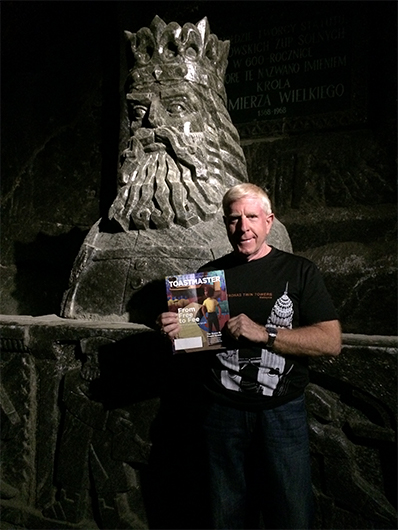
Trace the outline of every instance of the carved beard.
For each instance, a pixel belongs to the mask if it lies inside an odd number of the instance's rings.
[[[224,171],[216,131],[206,124],[204,133],[184,133],[171,127],[160,127],[155,130],[149,129],[139,129],[130,140],[129,148],[124,151],[121,169],[124,184],[119,190],[118,194],[109,211],[108,218],[116,220],[125,231],[134,229],[169,228],[173,223],[188,227],[213,218],[219,209],[225,189],[223,182]]]

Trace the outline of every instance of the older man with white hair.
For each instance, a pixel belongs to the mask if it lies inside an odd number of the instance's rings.
[[[203,426],[209,467],[213,528],[258,528],[261,514],[266,529],[310,529],[313,506],[308,433],[304,394],[309,379],[307,366],[309,356],[338,356],[341,348],[341,330],[336,311],[317,267],[309,260],[270,246],[266,241],[274,219],[268,194],[252,183],[241,183],[229,189],[223,198],[224,221],[233,252],[203,266],[200,270],[225,270],[231,318],[223,328],[224,349],[211,356],[204,385],[207,395]],[[161,328],[172,340],[178,336],[179,328],[176,313],[163,313],[160,317]]]

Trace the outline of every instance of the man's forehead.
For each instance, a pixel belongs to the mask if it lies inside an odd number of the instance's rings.
[[[231,213],[252,211],[257,211],[258,209],[262,209],[262,205],[261,200],[257,197],[247,196],[243,197],[235,200],[230,203],[228,207],[228,212]]]

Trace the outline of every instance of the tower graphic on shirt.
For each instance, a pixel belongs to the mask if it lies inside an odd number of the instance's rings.
[[[286,287],[284,293],[281,297],[277,299],[272,309],[270,316],[268,317],[267,324],[271,324],[277,327],[291,329],[292,325],[294,312],[292,300],[288,297],[288,281]]]
[[[261,356],[252,358],[245,358],[239,355],[239,350],[229,350],[218,355],[219,359],[226,369],[221,371],[221,381],[224,387],[230,390],[234,390],[240,392],[261,394],[265,396],[273,396],[278,388],[278,395],[283,394],[284,381],[285,377],[292,368],[288,366],[284,357],[265,348],[261,350]],[[288,295],[288,284],[287,282],[283,295],[278,298],[275,303],[267,320],[267,325],[272,325],[281,328],[292,329],[294,310],[292,301]]]

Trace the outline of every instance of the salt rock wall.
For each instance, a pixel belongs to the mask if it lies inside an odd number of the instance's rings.
[[[262,25],[261,42],[265,41],[267,27],[282,27],[287,14],[286,3],[270,2],[171,2],[95,3],[23,3],[13,2],[2,5],[2,141],[1,320],[1,516],[3,528],[206,528],[206,501],[201,480],[201,461],[193,451],[195,398],[185,388],[168,403],[175,412],[171,431],[159,399],[166,378],[192,368],[180,360],[170,373],[163,364],[162,345],[150,329],[131,323],[66,322],[57,316],[73,263],[86,234],[115,198],[119,149],[122,48],[119,38],[123,30],[146,26],[156,14],[170,21],[195,22],[208,15],[212,30],[222,39],[244,34],[247,41],[234,44],[247,47],[253,37],[246,25]],[[345,343],[339,359],[311,361],[311,383],[307,390],[317,528],[396,528],[396,358],[398,353],[396,322],[396,6],[395,2],[351,2],[346,15],[356,28],[342,44],[352,43],[353,77],[343,79],[359,98],[345,101],[341,110],[330,103],[317,114],[307,113],[290,119],[260,120],[249,113],[257,109],[237,109],[233,119],[239,129],[250,180],[269,189],[277,215],[288,229],[294,251],[315,261],[322,271],[341,318]],[[330,17],[331,3],[296,3],[307,22]],[[235,68],[231,55],[229,92],[234,105],[245,93],[233,95]],[[250,76],[250,66],[243,68],[243,85],[249,86]],[[332,57],[344,56],[344,45],[336,54],[331,41]],[[290,41],[284,39],[280,53],[290,49]],[[313,28],[306,33],[317,36],[322,28]],[[149,465],[151,452],[157,466]]]

